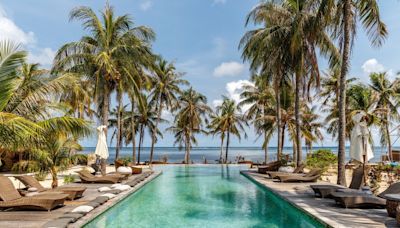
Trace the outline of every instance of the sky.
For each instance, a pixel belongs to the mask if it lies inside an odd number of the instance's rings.
[[[258,2],[257,0],[109,0],[110,4],[115,7],[117,14],[130,14],[136,25],[143,25],[151,27],[157,35],[156,40],[153,45],[154,52],[160,54],[166,59],[174,62],[178,70],[185,73],[185,77],[195,89],[207,96],[209,105],[214,106],[221,102],[221,95],[227,96],[238,101],[242,85],[248,83],[249,77],[248,64],[243,62],[238,47],[239,42],[244,33],[249,29],[245,27],[245,17]],[[0,0],[0,40],[7,39],[21,43],[30,53],[28,57],[30,62],[37,62],[46,67],[50,67],[56,51],[65,43],[78,40],[85,32],[78,21],[69,22],[69,11],[75,7],[82,6],[89,6],[97,12],[105,7],[106,0],[34,0]],[[399,68],[400,50],[400,2],[393,0],[379,1],[382,17],[389,30],[389,37],[381,48],[372,48],[363,28],[358,30],[351,59],[350,76],[359,78],[359,81],[367,83],[369,73],[379,71],[387,71],[391,78],[395,78]],[[260,146],[262,141],[257,141],[253,129],[247,129],[248,138],[240,140],[232,139],[231,146]],[[199,146],[219,146],[219,139],[208,136],[199,136]],[[157,146],[172,146],[174,140],[172,134],[164,132],[164,138],[159,140]],[[337,143],[326,133],[325,138],[319,145],[324,146],[333,146]],[[96,136],[83,141],[84,146],[94,146],[96,142]],[[375,142],[379,142],[377,133],[373,130]],[[270,146],[276,146],[275,136],[271,141]],[[325,69],[326,65],[322,59],[321,70]],[[149,136],[144,143],[149,145]],[[171,119],[167,112],[164,117]]]

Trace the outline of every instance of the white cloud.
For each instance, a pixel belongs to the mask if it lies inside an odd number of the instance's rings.
[[[35,63],[39,63],[42,65],[51,65],[55,56],[56,52],[54,51],[50,48],[43,48],[45,49],[40,49],[38,53],[29,52],[28,58],[29,62]]]
[[[236,105],[237,104],[242,100],[240,96],[240,95],[243,91],[243,87],[247,85],[254,85],[253,83],[247,80],[237,80],[239,81],[234,81],[227,83],[225,88],[226,88],[227,93],[226,96],[231,99],[235,101]],[[214,107],[218,106],[218,105],[222,104],[222,100],[218,99],[212,101],[212,103]],[[242,111],[244,112],[247,111],[250,106],[251,105],[246,105],[242,107]]]
[[[364,73],[371,74],[369,73],[379,72],[383,72],[385,71],[385,67],[381,64],[374,58],[373,58],[364,62],[364,63],[361,68],[363,69]]]
[[[150,9],[153,5],[153,2],[148,0],[146,1],[145,1],[140,4],[140,8],[142,11],[146,11]]]
[[[233,61],[229,62],[224,62],[214,69],[213,75],[217,77],[230,76],[237,76],[243,73],[243,72],[245,68],[243,64]]]
[[[0,40],[8,40],[25,45],[31,44],[35,43],[35,37],[33,32],[26,32],[24,31],[20,28],[9,18],[7,16],[4,10],[3,10],[0,5]]]

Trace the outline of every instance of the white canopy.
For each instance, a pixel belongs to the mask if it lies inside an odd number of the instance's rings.
[[[103,125],[102,125],[97,128],[98,136],[98,141],[96,147],[95,154],[99,156],[99,157],[103,159],[107,159],[109,156],[108,148],[106,140],[105,129],[106,131],[107,127]]]
[[[360,112],[353,116],[352,119],[354,123],[354,126],[351,132],[350,141],[351,139],[350,150],[350,157],[363,163],[368,161],[374,157],[373,154],[370,142],[369,141],[369,131],[367,125],[367,123],[363,120],[364,114]],[[365,154],[365,162],[364,159],[363,154],[364,156]]]

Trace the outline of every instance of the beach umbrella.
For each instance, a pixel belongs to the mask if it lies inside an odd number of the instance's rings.
[[[107,144],[105,130],[106,132],[107,126],[102,125],[98,127],[97,126],[98,137],[98,141],[96,146],[95,155],[96,155],[102,159],[106,160],[109,156],[108,148]],[[102,172],[105,172],[105,170],[102,170]]]
[[[354,126],[351,132],[350,141],[351,141],[350,148],[350,157],[353,159],[363,163],[364,171],[364,183],[366,183],[365,167],[366,163],[374,157],[371,145],[369,139],[370,134],[365,120],[365,116],[361,111],[352,117],[352,119]]]

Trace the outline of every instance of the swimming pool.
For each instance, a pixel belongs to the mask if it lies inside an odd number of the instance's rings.
[[[226,166],[212,165],[200,166],[171,166],[161,167],[163,174],[116,205],[97,217],[84,227],[192,227],[310,227],[325,227],[320,223],[266,189],[255,184],[239,173],[243,166]]]

